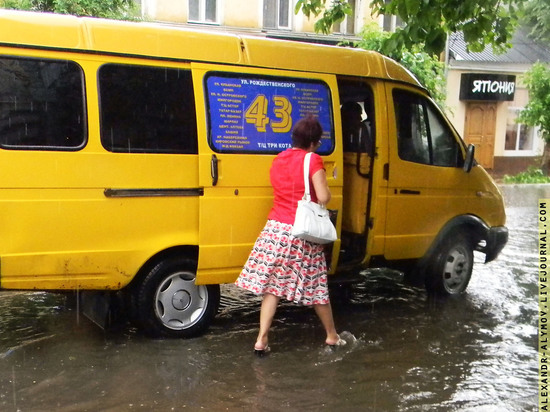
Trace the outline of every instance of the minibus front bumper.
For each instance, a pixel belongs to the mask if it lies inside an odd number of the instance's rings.
[[[486,242],[485,246],[480,249],[485,255],[485,263],[490,262],[497,258],[497,257],[502,250],[506,244],[508,240],[508,229],[504,226],[497,227],[492,227],[487,231]]]

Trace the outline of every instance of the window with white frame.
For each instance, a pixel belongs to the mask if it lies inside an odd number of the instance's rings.
[[[263,24],[264,28],[279,29],[292,29],[293,0],[264,0],[263,7]]]
[[[208,23],[217,23],[217,0],[189,0],[189,21],[193,22]]]
[[[403,26],[403,22],[401,18],[395,15],[380,15],[379,17],[379,21],[380,25],[384,32],[385,31],[390,32],[394,32],[397,28]],[[386,5],[388,2],[389,4],[389,0],[385,0]]]
[[[537,149],[535,140],[536,134],[536,128],[523,124],[517,122],[517,118],[522,109],[517,107],[509,107],[508,111],[506,131],[505,142],[505,151],[527,154],[527,152],[532,152]]]
[[[360,1],[358,0],[349,0],[348,2],[352,10],[352,15],[346,15],[345,19],[342,21],[333,25],[333,33],[339,33],[352,35],[355,34],[355,27],[357,3]]]

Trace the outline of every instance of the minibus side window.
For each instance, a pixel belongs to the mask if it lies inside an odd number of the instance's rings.
[[[106,149],[113,152],[130,153],[157,153],[194,154],[198,153],[195,108],[191,74],[189,70],[160,67],[137,66],[114,64],[106,64],[100,68],[99,75],[101,143]]]
[[[430,127],[430,131],[432,143],[433,159],[433,164],[437,166],[459,166],[460,161],[462,158],[459,146],[452,133],[441,117],[440,113],[436,111],[431,104],[427,107],[428,119],[428,123]]]
[[[86,122],[83,73],[79,65],[74,62],[62,60],[25,58],[2,56],[0,60],[0,147],[7,149],[62,150],[78,150],[84,146],[86,139]]]
[[[403,90],[394,90],[393,94],[397,125],[398,137],[398,154],[402,160],[438,166],[455,167],[461,167],[462,157],[460,147],[451,130],[445,122],[439,112],[430,101],[423,97]]]

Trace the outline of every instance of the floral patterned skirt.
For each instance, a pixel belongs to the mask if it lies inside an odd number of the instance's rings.
[[[329,303],[329,298],[327,282],[327,267],[322,245],[315,244],[295,237],[290,234],[293,225],[282,223],[269,219],[257,240],[241,273],[234,284],[258,295],[269,293],[295,303],[303,305],[325,304]]]

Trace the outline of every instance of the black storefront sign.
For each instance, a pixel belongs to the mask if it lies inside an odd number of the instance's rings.
[[[516,75],[505,75],[476,73],[467,73],[461,75],[460,95],[460,100],[503,101],[512,101],[514,98],[516,79]]]

